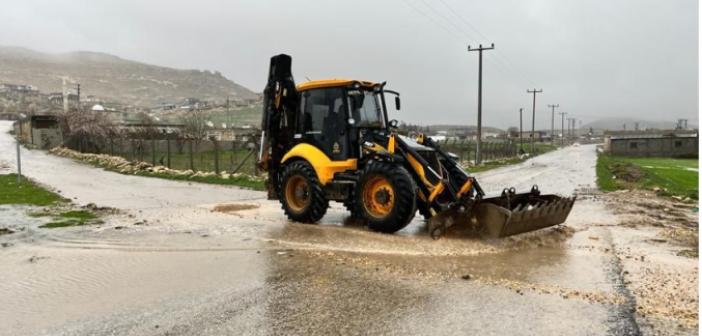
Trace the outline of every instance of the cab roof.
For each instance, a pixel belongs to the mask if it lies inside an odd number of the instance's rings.
[[[380,84],[378,83],[367,81],[348,79],[326,79],[324,80],[314,80],[302,83],[296,86],[298,91],[304,91],[312,89],[330,87],[342,87],[351,85],[356,82],[361,84],[361,86],[366,87],[372,87]]]

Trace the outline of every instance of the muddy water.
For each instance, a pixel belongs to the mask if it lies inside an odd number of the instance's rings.
[[[591,255],[582,250],[569,248],[573,242],[589,240],[580,233],[567,230],[546,230],[509,240],[443,239],[440,246],[414,228],[399,236],[379,235],[340,220],[344,215],[333,210],[328,218],[331,222],[315,226],[296,224],[274,225],[271,219],[266,230],[219,230],[216,220],[210,232],[186,230],[163,232],[150,226],[134,226],[118,230],[111,227],[52,230],[33,241],[23,241],[0,251],[0,296],[7,305],[0,306],[0,314],[13,322],[7,326],[12,334],[116,334],[135,335],[173,333],[192,334],[219,334],[242,333],[267,334],[329,334],[341,329],[348,333],[415,334],[495,333],[556,334],[565,330],[579,330],[575,334],[603,334],[611,330],[630,330],[630,325],[619,326],[620,295],[611,287],[608,275],[597,271],[610,262],[606,254]],[[246,212],[268,211],[262,207],[239,211],[241,221],[228,224],[235,227],[258,216]],[[202,215],[212,210],[202,208]]]
[[[634,314],[634,299],[626,284],[635,271],[614,247],[626,244],[620,237],[637,238],[630,232],[612,234],[610,227],[619,221],[611,206],[589,192],[594,188],[594,146],[562,149],[514,167],[507,167],[477,175],[484,188],[492,195],[511,185],[525,191],[538,182],[543,192],[578,193],[579,198],[565,226],[499,240],[483,240],[458,235],[435,241],[426,236],[423,220],[417,219],[397,235],[376,234],[350,220],[343,208],[334,204],[319,225],[288,223],[276,202],[266,201],[261,193],[232,188],[120,175],[96,169],[34,151],[25,153],[28,174],[77,202],[117,207],[125,211],[106,217],[104,225],[53,230],[35,229],[39,224],[16,209],[0,212],[0,221],[25,228],[26,235],[0,236],[13,244],[0,250],[0,303],[0,315],[4,321],[0,334],[134,335],[193,334],[489,334],[568,335],[639,334],[641,319]],[[11,162],[6,150],[11,145],[5,135],[0,133],[0,160]],[[694,334],[694,328],[676,326],[669,334]],[[653,311],[667,321],[677,321],[677,315]]]
[[[119,241],[94,237],[83,239],[63,234],[39,243],[20,243],[10,249],[1,250],[0,293],[5,304],[0,307],[0,316],[9,317],[12,334],[147,334],[160,334],[167,331],[198,335],[205,329],[214,334],[226,334],[234,331],[261,334],[325,334],[341,328],[352,334],[372,330],[378,333],[431,333],[478,332],[487,328],[498,333],[515,332],[524,328],[535,334],[550,334],[566,328],[577,328],[584,334],[600,334],[607,330],[612,303],[574,297],[569,300],[549,292],[565,287],[584,292],[597,292],[603,278],[584,277],[584,271],[567,266],[575,264],[599,266],[602,261],[566,253],[564,249],[552,248],[494,255],[489,261],[473,256],[457,256],[438,259],[431,257],[288,249],[275,244],[250,240],[236,242],[234,237],[193,237],[187,234],[173,234],[165,239],[162,234],[131,236]],[[494,319],[496,311],[504,311],[504,319]],[[565,320],[558,323],[548,322],[557,316]]]

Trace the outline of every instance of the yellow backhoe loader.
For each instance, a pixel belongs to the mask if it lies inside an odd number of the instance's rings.
[[[477,180],[459,166],[456,156],[443,150],[429,138],[420,135],[415,139],[396,134],[397,120],[388,120],[386,96],[394,96],[395,109],[400,110],[400,94],[385,88],[385,83],[340,79],[309,81],[296,86],[291,71],[292,57],[282,54],[271,58],[267,85],[264,92],[261,144],[258,165],[268,173],[267,186],[269,199],[279,199],[289,220],[305,223],[315,223],[325,215],[330,200],[343,203],[353,217],[363,220],[372,230],[391,234],[405,227],[418,211],[425,217],[429,234],[436,239],[451,225],[468,225],[487,237],[503,237],[564,223],[576,199],[550,195],[541,195],[536,185],[527,193],[518,193],[513,189],[505,189],[499,197],[486,198]]]

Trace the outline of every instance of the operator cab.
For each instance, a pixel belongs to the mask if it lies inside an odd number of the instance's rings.
[[[350,144],[358,144],[367,141],[374,141],[376,137],[385,139],[390,128],[396,127],[397,121],[388,121],[385,99],[385,93],[395,94],[395,107],[399,110],[399,94],[393,91],[384,90],[385,83],[378,83],[363,81],[332,79],[328,80],[311,81],[298,85],[297,90],[300,94],[300,105],[295,127],[295,143],[304,142],[312,144],[323,151],[331,160],[336,161],[359,158],[361,154],[360,148]]]

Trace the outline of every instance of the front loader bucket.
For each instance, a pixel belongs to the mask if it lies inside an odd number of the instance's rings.
[[[531,192],[516,194],[513,189],[504,191],[501,196],[482,199],[475,207],[476,218],[483,235],[494,238],[505,237],[517,234],[533,231],[565,222],[572,208],[576,197],[563,197],[555,195],[541,195],[535,186]]]
[[[537,187],[535,185],[530,192],[517,194],[513,188],[504,190],[501,196],[497,197],[477,199],[466,204],[460,204],[435,214],[428,222],[428,231],[433,239],[438,239],[450,226],[464,226],[471,230],[477,230],[483,237],[496,238],[505,237],[522,233],[533,231],[565,222],[571,210],[576,197],[563,197],[555,195],[541,195]],[[475,218],[477,226],[472,225],[471,217]]]

